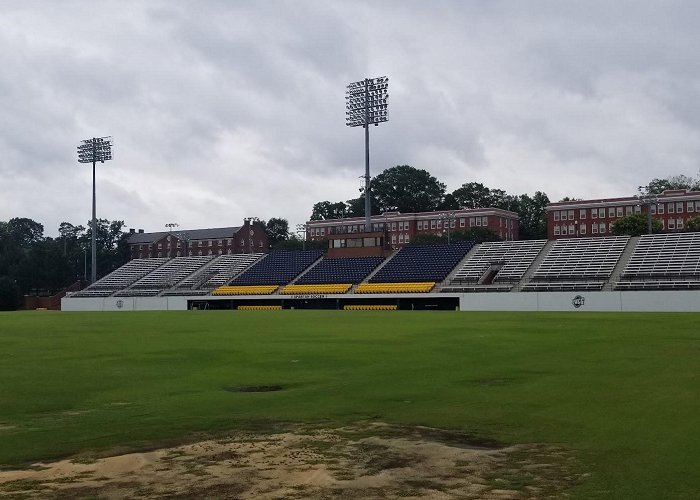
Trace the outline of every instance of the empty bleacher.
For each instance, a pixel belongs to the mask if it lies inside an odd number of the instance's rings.
[[[219,287],[212,292],[212,295],[269,295],[275,292],[280,287],[277,285],[226,285]]]
[[[322,250],[309,250],[305,251],[279,251],[271,253],[255,263],[244,272],[232,280],[231,285],[281,285],[289,283],[297,276],[322,256]]]
[[[207,293],[212,290],[227,283],[235,276],[265,255],[262,253],[253,253],[251,254],[236,254],[222,255],[217,257],[207,266],[200,271],[186,278],[176,285],[176,289],[168,293],[177,294],[187,294],[193,290],[199,290],[200,293]]]
[[[511,289],[513,283],[520,281],[529,267],[546,244],[546,240],[524,240],[522,241],[510,241],[488,242],[477,245],[460,268],[442,289],[443,292],[486,292],[507,291]]]
[[[619,281],[615,283],[615,289],[622,290],[687,290],[700,288],[700,233],[679,233],[677,234],[660,234],[644,235],[640,237],[627,265],[621,275]]]
[[[340,294],[348,292],[352,286],[351,282],[346,284],[293,284],[287,285],[281,289],[279,293],[287,295],[294,294],[298,295],[301,294]]]
[[[135,259],[127,263],[83,290],[72,294],[72,297],[102,297],[109,296],[132,285],[132,284],[161,266],[166,263],[169,259],[165,258],[153,258],[149,259]]]
[[[609,237],[562,239],[556,241],[532,277],[531,281],[522,287],[522,291],[562,291],[585,290],[601,290],[605,282],[609,279],[629,240],[629,236],[615,236]]]
[[[363,280],[376,268],[384,261],[383,257],[372,256],[370,257],[353,257],[331,258],[324,258],[316,265],[296,281],[297,284],[320,284],[343,283],[357,284]]]
[[[474,245],[472,241],[466,242],[462,241],[449,245],[425,245],[404,247],[387,262],[369,281],[373,283],[420,282],[440,282],[448,275]]]
[[[367,294],[371,293],[376,294],[399,293],[428,293],[433,289],[436,283],[434,282],[389,282],[379,283],[373,282],[371,283],[363,283],[357,286],[354,293],[363,294]]]
[[[118,293],[117,295],[124,296],[152,296],[157,295],[165,289],[173,286],[196,271],[214,258],[211,256],[186,256],[184,257],[177,257],[169,260],[164,264],[134,283],[131,288]]]

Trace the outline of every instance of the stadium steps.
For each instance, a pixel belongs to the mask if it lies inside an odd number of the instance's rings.
[[[215,257],[209,261],[204,264],[205,265],[195,270],[187,276],[185,276],[172,286],[161,291],[157,296],[167,296],[168,292],[172,292],[176,290],[182,290],[178,288],[179,284],[191,277],[198,276],[204,276],[209,268],[216,262],[217,258]],[[199,288],[199,283],[198,285],[193,288]]]
[[[300,279],[315,267],[320,264],[323,259],[326,258],[323,254],[322,257],[318,259],[314,262],[307,268],[298,275],[289,283],[287,284],[291,285],[296,284],[296,282]]]
[[[362,282],[363,283],[367,282],[386,265],[390,262],[395,255],[400,251],[398,250],[394,250],[387,258],[368,275],[365,278]],[[356,286],[352,288],[354,289]]]
[[[443,286],[449,284],[464,265],[477,251],[481,244],[475,244],[467,253],[459,263],[455,267],[446,277],[442,282],[436,284],[435,291],[440,291]]]
[[[631,237],[628,242],[612,272],[609,281],[605,283],[602,289],[604,291],[613,291],[615,283],[619,281],[622,274],[635,250],[640,239],[638,235],[637,237]]]
[[[542,262],[546,257],[549,253],[551,249],[555,244],[556,240],[549,240],[542,249],[538,255],[529,267],[524,274],[522,279],[514,286],[511,288],[511,292],[520,292],[525,284],[529,283],[533,276],[535,271],[537,270]]]

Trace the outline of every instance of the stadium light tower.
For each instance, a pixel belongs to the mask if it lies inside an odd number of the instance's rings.
[[[388,78],[384,76],[350,83],[347,87],[346,94],[346,125],[352,127],[363,126],[365,133],[365,231],[371,231],[370,171],[369,162],[369,124],[377,126],[382,122],[388,121]]]
[[[112,150],[113,141],[111,136],[94,138],[81,141],[77,149],[79,163],[92,163],[92,202],[91,243],[92,247],[91,254],[91,284],[96,281],[97,266],[96,263],[96,234],[97,230],[96,215],[96,199],[95,176],[95,168],[96,162],[104,162],[112,159]]]

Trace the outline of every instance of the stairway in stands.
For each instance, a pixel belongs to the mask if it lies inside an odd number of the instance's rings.
[[[522,279],[514,286],[512,287],[511,292],[520,292],[523,286],[531,280],[535,272],[539,267],[542,262],[546,257],[549,253],[556,240],[551,240],[547,242],[538,255],[529,267],[524,274]]]

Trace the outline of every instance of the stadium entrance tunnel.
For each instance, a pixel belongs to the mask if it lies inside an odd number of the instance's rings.
[[[336,298],[332,297],[322,298],[290,298],[260,299],[220,299],[194,300],[188,301],[188,309],[193,310],[268,310],[291,309],[330,310],[342,310],[346,309],[361,310],[458,310],[460,300],[456,297],[437,296],[433,297],[395,297],[368,297]]]

